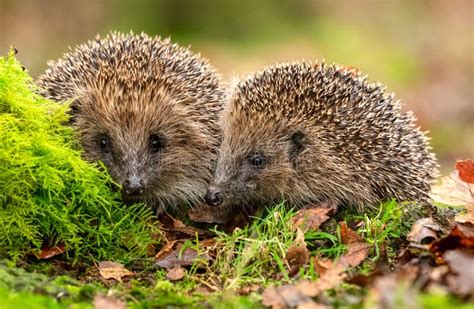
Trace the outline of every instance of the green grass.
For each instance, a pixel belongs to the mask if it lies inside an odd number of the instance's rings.
[[[0,203],[0,255],[16,259],[32,253],[38,253],[41,248],[59,245],[64,245],[68,256],[78,260],[82,258],[89,259],[114,259],[123,261],[146,256],[148,246],[155,242],[158,231],[154,226],[152,211],[143,205],[124,206],[120,201],[120,195],[116,185],[100,165],[88,163],[83,160],[73,130],[64,124],[68,121],[68,104],[59,104],[48,101],[36,94],[32,80],[11,53],[8,57],[0,57]]]
[[[283,202],[270,209],[265,217],[261,218],[256,218],[253,224],[242,229],[237,229],[230,235],[217,231],[219,248],[216,259],[210,268],[210,272],[216,274],[224,284],[225,289],[234,289],[246,284],[258,283],[259,284],[265,284],[269,278],[277,273],[281,273],[286,280],[289,280],[287,271],[284,262],[285,255],[288,249],[295,242],[296,234],[292,229],[290,219],[294,214],[294,210],[286,210]]]
[[[0,266],[0,296],[5,295],[5,303],[11,307],[39,303],[38,308],[63,308],[73,306],[87,307],[91,305],[94,295],[108,293],[121,298],[130,308],[149,308],[175,306],[195,308],[256,308],[261,306],[261,294],[253,292],[245,296],[237,295],[240,288],[254,284],[263,287],[291,283],[304,279],[318,280],[318,275],[314,269],[312,259],[307,267],[303,267],[295,277],[290,277],[285,262],[285,256],[289,247],[294,244],[297,236],[292,227],[291,219],[297,211],[285,207],[284,202],[266,210],[263,216],[244,228],[235,230],[229,234],[217,230],[216,258],[212,263],[203,259],[195,262],[181,281],[171,282],[166,279],[167,270],[154,270],[152,262],[128,282],[105,286],[99,281],[85,285],[64,276],[52,279],[40,274],[27,273],[19,269],[3,270]],[[374,248],[366,262],[350,272],[368,273],[374,268],[375,262],[382,254],[382,250],[394,253],[408,232],[406,225],[413,223],[407,221],[407,207],[412,210],[412,205],[393,202],[381,203],[376,210],[361,214],[351,209],[343,209],[334,217],[353,227],[366,243],[372,244]],[[346,252],[347,246],[342,243],[339,225],[334,225],[333,230],[323,226],[324,231],[312,231],[305,233],[305,240],[312,256],[325,257],[335,260]],[[348,306],[358,302],[358,307],[373,308],[378,304],[377,298],[366,289],[345,283],[323,294],[325,301],[335,306]],[[449,304],[453,297],[435,292],[425,293],[413,291],[414,300],[420,307],[433,308],[436,303]],[[199,239],[189,239],[181,248],[192,248],[204,254],[208,249],[201,245]],[[397,304],[404,304],[403,299],[406,287],[402,281],[394,293]],[[213,288],[206,292],[200,290],[204,285]],[[53,300],[57,294],[67,295],[59,300]],[[39,286],[45,296],[37,296]],[[454,301],[453,304],[462,308],[463,304]],[[43,266],[50,264],[43,262]],[[41,268],[34,268],[40,272]],[[1,283],[6,280],[8,284]]]

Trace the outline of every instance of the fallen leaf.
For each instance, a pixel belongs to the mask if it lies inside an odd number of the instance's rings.
[[[174,218],[168,214],[164,214],[160,219],[161,226],[160,227],[162,230],[175,233],[180,233],[195,237],[197,233],[197,235],[202,236],[215,236],[212,232],[185,225],[182,221]],[[176,237],[173,234],[172,236]]]
[[[428,244],[439,238],[438,235],[442,230],[440,226],[434,222],[433,218],[429,218],[423,218],[416,221],[412,227],[412,229],[407,236],[407,240],[413,243],[420,244]]]
[[[105,279],[114,279],[120,282],[122,282],[122,277],[129,276],[134,276],[135,274],[136,273],[130,271],[123,266],[122,264],[114,262],[108,261],[101,261],[98,265],[98,269],[101,276]]]
[[[343,244],[348,244],[362,242],[362,238],[354,231],[348,227],[346,222],[339,222],[341,236],[341,240]]]
[[[291,220],[292,225],[295,230],[300,229],[304,232],[318,230],[322,223],[326,221],[330,218],[329,215],[334,213],[337,209],[337,203],[332,201],[328,201],[328,202],[302,209],[297,212]]]
[[[459,171],[453,171],[449,176],[445,176],[441,178],[440,183],[433,185],[430,194],[430,196],[434,201],[453,206],[464,206],[474,203],[474,184],[463,181],[459,176]]]
[[[207,231],[202,230],[191,226],[186,226],[182,221],[175,219],[173,219],[173,226],[172,231],[183,233],[191,236],[200,235],[209,235],[211,234]]]
[[[323,291],[334,288],[341,284],[346,276],[343,272],[350,266],[354,267],[358,265],[367,257],[371,247],[369,244],[361,243],[353,243],[349,245],[348,252],[338,260],[334,266],[324,271],[317,281],[314,282],[306,280],[293,284],[284,285],[277,287],[270,287],[266,289],[262,295],[262,303],[266,306],[270,306],[274,308],[304,307],[311,308],[311,306],[322,306],[314,302],[312,298],[318,295]]]
[[[362,273],[358,273],[354,274],[345,280],[346,283],[354,284],[362,287],[366,287],[372,285],[375,281],[375,280],[383,275],[383,271],[382,271],[378,269],[375,269],[366,275]]]
[[[266,288],[262,295],[262,305],[270,307],[275,309],[286,308],[292,308],[301,306],[306,305],[306,306],[316,304],[310,296],[306,295],[301,291],[299,287],[292,285],[284,285],[277,287]]]
[[[258,292],[261,288],[261,286],[256,284],[251,285],[245,286],[239,289],[238,292],[241,295],[245,296],[251,294],[249,293]]]
[[[468,183],[474,184],[474,161],[470,160],[458,160],[456,163],[455,168],[458,170],[460,179]]]
[[[94,298],[94,308],[97,309],[125,309],[126,307],[126,303],[121,300],[117,298],[111,296],[107,296],[98,294]]]
[[[57,255],[61,254],[65,252],[65,247],[64,245],[60,245],[60,246],[51,247],[42,249],[41,250],[37,257],[40,259],[49,259]]]
[[[451,291],[460,296],[465,297],[467,296],[474,297],[474,255],[464,252],[460,250],[451,250],[444,253],[443,257],[450,269],[451,273],[447,275],[446,280],[449,287]]]
[[[470,204],[466,205],[466,211],[467,212],[456,215],[455,220],[456,221],[462,223],[471,222],[469,223],[474,223],[474,203],[468,203]]]
[[[339,265],[343,266],[344,268],[357,266],[362,263],[369,254],[372,247],[370,244],[362,243],[351,243],[349,245],[347,253],[344,255],[337,261],[336,266]]]
[[[417,292],[406,279],[398,277],[398,274],[390,274],[376,279],[374,285],[370,288],[366,302],[370,301],[362,307],[373,308],[422,308],[417,303]]]
[[[330,259],[324,258],[314,257],[313,259],[313,263],[315,271],[320,275],[324,274],[327,270],[331,268],[333,265],[332,261]]]
[[[289,276],[293,276],[297,274],[300,268],[308,264],[310,255],[309,251],[304,240],[304,234],[301,229],[297,229],[297,236],[294,244],[289,247],[287,251],[285,256],[285,260],[289,268]]]
[[[474,249],[474,224],[469,222],[463,223],[456,222],[451,232],[451,236],[458,237],[461,246],[466,249]]]
[[[199,254],[195,249],[191,248],[187,248],[183,250],[181,248],[181,244],[177,248],[165,255],[161,255],[160,257],[155,259],[156,263],[159,267],[167,269],[171,269],[177,266],[181,266],[182,267],[187,266],[191,266],[197,259],[210,260],[209,256],[205,254]]]
[[[439,264],[443,264],[445,263],[443,254],[447,251],[451,250],[460,249],[466,249],[470,250],[474,249],[474,224],[467,222],[465,223],[455,222],[449,234],[445,237],[431,243],[428,248],[432,252],[433,252],[436,258],[436,262]]]
[[[155,256],[155,257],[157,260],[161,260],[162,259],[173,251],[178,245],[182,245],[183,242],[184,244],[184,240],[172,240],[174,241],[167,242]]]
[[[184,269],[180,266],[175,266],[175,267],[169,270],[166,276],[167,279],[171,281],[176,281],[180,280],[184,277],[186,273]]]

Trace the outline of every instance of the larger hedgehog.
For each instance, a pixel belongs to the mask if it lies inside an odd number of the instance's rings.
[[[415,118],[411,112],[402,112],[400,103],[394,100],[392,94],[386,94],[381,84],[371,84],[356,71],[333,65],[302,63],[292,63],[270,67],[239,82],[230,95],[222,116],[223,141],[221,146],[214,178],[206,197],[209,204],[228,206],[242,204],[256,205],[284,200],[295,206],[331,200],[361,208],[373,206],[382,200],[390,200],[427,202],[430,185],[437,173],[435,156],[431,153],[425,134],[415,127]]]
[[[72,124],[77,130],[88,160],[103,162],[114,179],[123,185],[124,200],[145,202],[158,210],[185,203],[196,203],[203,197],[211,177],[218,144],[218,130],[217,115],[220,110],[224,92],[219,76],[206,60],[188,50],[166,40],[140,35],[113,33],[105,38],[97,38],[77,47],[58,61],[49,63],[49,67],[38,81],[42,95],[59,102],[72,100]]]

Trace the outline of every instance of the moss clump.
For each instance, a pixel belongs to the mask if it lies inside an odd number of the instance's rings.
[[[15,259],[27,253],[37,252],[43,246],[64,245],[68,253],[76,259],[83,257],[107,258],[125,261],[135,257],[144,256],[158,230],[152,225],[152,212],[142,204],[126,207],[121,204],[118,190],[113,190],[116,185],[100,166],[85,162],[81,157],[72,128],[62,125],[68,121],[67,111],[69,106],[51,102],[36,94],[31,79],[11,53],[9,57],[0,57],[0,236],[0,255]]]

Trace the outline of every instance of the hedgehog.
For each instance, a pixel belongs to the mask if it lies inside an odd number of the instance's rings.
[[[431,184],[437,174],[437,164],[425,134],[416,127],[413,112],[401,112],[402,104],[394,99],[394,94],[386,94],[384,85],[371,83],[355,69],[321,63],[296,62],[271,66],[240,81],[233,87],[227,97],[220,120],[223,137],[213,178],[205,197],[208,204],[225,208],[241,205],[255,206],[283,201],[295,207],[321,204],[329,201],[363,210],[374,207],[383,201],[393,200],[426,203]]]
[[[84,152],[85,159],[93,162],[101,161],[115,181],[122,186],[124,201],[128,203],[143,202],[160,212],[168,208],[199,203],[203,198],[210,181],[217,154],[219,139],[218,115],[221,110],[225,90],[220,76],[205,58],[166,39],[145,35],[124,34],[113,32],[103,38],[99,36],[67,53],[57,61],[48,63],[48,68],[37,82],[42,95],[57,102],[71,102],[71,125],[75,128]]]

